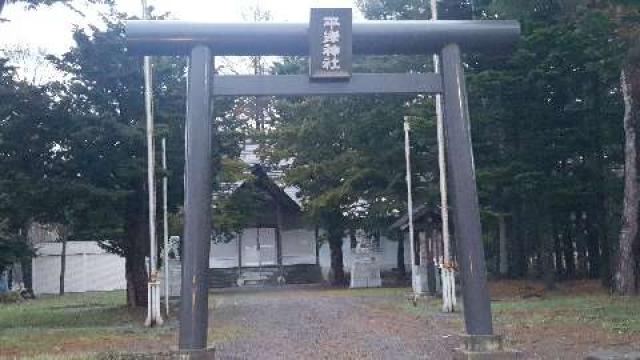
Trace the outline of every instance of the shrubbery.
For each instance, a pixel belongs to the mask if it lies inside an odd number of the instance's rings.
[[[0,296],[0,304],[7,304],[18,303],[26,300],[21,296],[22,295],[18,292],[13,292],[1,293]]]

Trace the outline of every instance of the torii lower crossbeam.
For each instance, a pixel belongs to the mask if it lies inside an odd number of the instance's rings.
[[[419,74],[379,73],[377,74],[353,74],[350,81],[330,82],[311,82],[307,75],[274,75],[258,76],[248,75],[214,76],[213,91],[216,96],[296,96],[378,94],[382,91],[386,94],[442,93],[442,79],[440,75],[432,73]]]

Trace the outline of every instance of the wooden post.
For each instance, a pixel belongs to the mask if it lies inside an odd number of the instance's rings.
[[[185,155],[185,188],[184,253],[182,264],[182,277],[179,346],[181,351],[204,351],[207,346],[208,320],[208,275],[212,217],[211,212],[212,177],[211,166],[211,114],[212,110],[211,97],[211,90],[213,70],[213,59],[211,49],[205,46],[195,46],[191,52],[188,74]]]
[[[486,268],[482,238],[479,207],[475,175],[464,73],[459,45],[449,44],[442,49],[442,70],[444,89],[444,118],[447,153],[452,190],[453,217],[456,233],[458,255],[463,287],[464,315],[467,333],[471,335],[492,335],[493,331],[489,296],[486,277]]]

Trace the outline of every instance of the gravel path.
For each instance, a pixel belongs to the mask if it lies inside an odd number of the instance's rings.
[[[447,359],[451,358],[452,351],[460,342],[456,335],[460,331],[459,318],[455,316],[439,315],[435,311],[432,318],[413,316],[409,310],[405,311],[408,301],[401,290],[370,290],[361,291],[310,289],[291,289],[287,290],[215,294],[211,323],[213,330],[210,338],[215,343],[217,359]]]

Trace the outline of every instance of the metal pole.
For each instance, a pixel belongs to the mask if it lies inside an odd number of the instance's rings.
[[[163,230],[164,242],[163,246],[164,250],[164,272],[165,304],[166,315],[169,316],[169,266],[168,259],[169,261],[168,252],[169,248],[168,211],[168,201],[167,197],[168,193],[167,161],[166,152],[166,139],[164,136],[161,143],[162,147],[162,165],[164,174],[163,175]]]
[[[456,296],[455,291],[455,273],[453,268],[452,259],[450,252],[450,233],[448,213],[449,209],[448,200],[447,175],[446,166],[446,148],[443,119],[442,98],[442,94],[436,93],[435,99],[438,151],[439,179],[441,207],[442,236],[443,246],[443,262],[441,266],[442,275],[443,305],[443,312],[451,312],[455,311]],[[431,12],[433,21],[438,21],[437,4],[437,0],[431,0]],[[433,59],[434,73],[440,73],[440,59],[438,54],[434,54]]]
[[[204,350],[207,345],[208,313],[208,275],[211,228],[211,203],[212,185],[211,154],[211,114],[212,108],[211,95],[213,59],[211,49],[206,46],[200,45],[192,48],[188,73],[185,148],[185,199],[184,210],[185,214],[183,255],[182,262],[182,275],[179,346],[181,351]]]
[[[492,335],[493,333],[489,294],[487,289],[486,268],[481,233],[480,213],[476,185],[465,80],[459,45],[449,44],[443,48],[441,55],[444,91],[443,98],[446,131],[448,168],[452,187],[452,208],[456,232],[458,256],[463,287],[464,315],[467,334],[472,335]]]
[[[414,235],[413,212],[412,187],[410,153],[410,128],[408,116],[404,116],[404,128],[405,148],[406,170],[407,198],[409,237],[411,261],[411,267],[412,289],[415,294],[416,292],[416,283],[415,279],[417,270],[415,264],[415,252]]]
[[[143,64],[144,76],[144,85],[146,125],[147,162],[148,210],[149,233],[150,239],[150,260],[148,285],[149,289],[148,306],[149,310],[145,325],[149,326],[158,325],[162,325],[163,321],[156,306],[159,307],[157,285],[157,249],[156,226],[155,170],[154,141],[153,137],[154,129],[153,106],[152,72],[151,57],[145,55]],[[143,18],[148,18],[148,9],[146,0],[142,0],[143,12]]]

